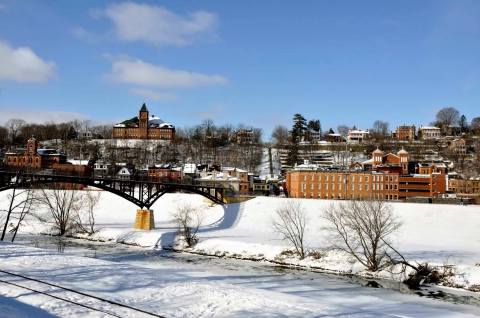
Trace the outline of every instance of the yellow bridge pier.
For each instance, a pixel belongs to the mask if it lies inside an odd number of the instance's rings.
[[[154,210],[152,209],[137,209],[135,222],[134,227],[135,229],[144,230],[151,230],[155,228],[154,215]]]

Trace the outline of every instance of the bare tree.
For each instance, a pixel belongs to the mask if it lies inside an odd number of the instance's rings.
[[[389,125],[389,123],[385,121],[377,120],[373,123],[373,126],[371,130],[375,138],[380,139],[382,139],[388,135]]]
[[[285,126],[277,125],[273,130],[272,135],[271,137],[274,144],[278,146],[281,145],[286,145],[288,142],[289,134],[288,130]]]
[[[456,108],[452,107],[446,107],[439,110],[436,115],[436,121],[439,126],[443,129],[444,133],[446,133],[449,127],[458,123],[460,118],[460,114],[458,110]]]
[[[398,230],[401,224],[393,214],[391,206],[382,200],[375,200],[355,200],[333,204],[324,211],[323,217],[327,220],[329,224],[326,228],[331,234],[335,247],[344,251],[355,258],[370,271],[376,271],[384,269],[392,265],[392,257],[389,256],[389,252],[398,253],[392,246],[390,240],[392,235]]]
[[[187,247],[193,247],[198,241],[197,233],[202,222],[202,219],[197,209],[196,209],[189,204],[185,204],[178,207],[177,210],[173,215],[175,222],[176,222],[178,234],[182,235],[186,243]]]
[[[274,220],[273,225],[275,231],[281,235],[283,239],[293,245],[294,248],[302,260],[305,256],[304,236],[307,220],[303,206],[299,201],[290,200],[276,210],[277,220]]]
[[[476,117],[472,119],[471,122],[470,126],[473,133],[478,134],[480,133],[480,117]]]
[[[339,125],[337,128],[338,133],[342,136],[345,137],[348,135],[348,131],[350,130],[350,127],[345,125]]]
[[[13,242],[17,234],[19,228],[21,224],[24,219],[30,212],[34,203],[33,189],[19,189],[15,186],[12,190],[12,193],[7,196],[8,200],[7,202],[8,208],[0,211],[5,213],[5,220],[1,237],[2,242],[3,241],[7,232],[9,223],[13,227],[10,231],[14,233],[11,241]],[[12,224],[16,223],[16,225]]]
[[[26,124],[25,120],[16,118],[15,118],[8,120],[5,125],[8,130],[9,136],[12,143],[14,143],[16,139],[21,128]]]
[[[58,231],[58,235],[62,236],[73,230],[76,225],[75,218],[81,208],[82,201],[80,195],[76,190],[54,189],[50,189],[48,190],[42,189],[40,194],[37,199],[48,211],[48,218],[53,222],[54,226]]]
[[[74,221],[78,230],[89,235],[93,234],[97,231],[96,227],[95,216],[95,210],[100,200],[101,196],[101,192],[97,191],[87,191],[82,197],[83,204],[82,207],[75,216],[75,220]]]

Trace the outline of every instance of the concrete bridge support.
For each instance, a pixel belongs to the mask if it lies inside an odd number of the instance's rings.
[[[155,228],[154,215],[154,211],[149,209],[137,209],[135,222],[134,227],[135,229],[146,230],[151,230]]]

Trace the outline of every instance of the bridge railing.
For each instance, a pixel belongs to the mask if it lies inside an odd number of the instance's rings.
[[[88,173],[66,172],[60,172],[53,169],[18,169],[10,168],[0,170],[0,175],[7,175],[11,178],[16,176],[31,177],[66,179],[62,182],[68,182],[68,179],[87,179],[93,182],[97,181],[100,182],[120,182],[124,183],[128,182],[137,183],[165,184],[190,186],[221,189],[229,189],[220,183],[206,183],[193,179],[183,179],[179,180],[177,179],[152,177],[144,174],[135,174],[131,175],[127,178],[122,178],[115,174],[104,175],[106,174],[98,175],[93,172]],[[79,180],[70,180],[74,182]]]

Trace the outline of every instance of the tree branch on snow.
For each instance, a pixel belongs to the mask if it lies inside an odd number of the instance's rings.
[[[83,205],[76,214],[74,220],[76,226],[79,231],[91,235],[97,231],[96,227],[95,216],[95,210],[100,200],[101,196],[101,192],[97,191],[86,191],[82,196]]]
[[[391,235],[393,234],[400,228],[401,224],[397,218],[393,214],[391,206],[382,200],[367,199],[367,200],[362,199],[334,204],[324,211],[323,217],[327,220],[329,224],[326,228],[331,234],[335,247],[347,253],[352,256],[370,271],[378,271],[386,268],[392,265],[392,259],[387,252],[391,250],[400,255],[398,251],[393,248],[390,242]]]
[[[177,230],[178,234],[182,235],[188,247],[193,247],[198,241],[197,233],[202,222],[202,219],[197,209],[196,209],[189,204],[185,204],[178,207],[176,212],[173,215],[175,221],[177,226]]]
[[[47,217],[49,221],[53,222],[54,226],[58,231],[58,235],[62,236],[74,229],[76,225],[75,218],[82,206],[82,202],[80,194],[76,190],[54,189],[46,190],[42,188],[41,192],[37,199],[48,211]]]
[[[306,217],[304,209],[300,202],[292,200],[289,200],[285,205],[277,209],[276,212],[277,220],[273,220],[273,226],[276,232],[280,234],[282,238],[292,244],[296,252],[297,252],[301,259],[305,258],[304,236],[306,224]]]

